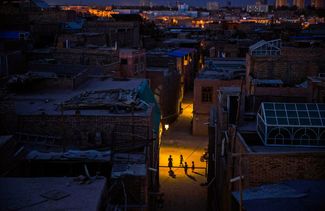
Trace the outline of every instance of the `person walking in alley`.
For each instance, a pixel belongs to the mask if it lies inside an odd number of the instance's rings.
[[[173,162],[172,164],[173,160],[171,154],[168,159],[168,166],[171,171],[172,166],[173,168]]]
[[[180,166],[183,166],[183,155],[181,153],[180,158]]]
[[[186,176],[187,174],[188,166],[186,161],[185,163],[184,168],[184,169]]]
[[[194,161],[192,161],[192,165],[191,169],[192,167],[192,172],[194,172],[195,168]]]

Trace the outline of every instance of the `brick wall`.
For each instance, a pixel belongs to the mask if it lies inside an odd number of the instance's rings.
[[[246,153],[242,162],[242,174],[245,178],[243,183],[245,188],[257,186],[268,183],[277,183],[285,180],[302,179],[325,179],[325,152],[317,151],[316,147],[313,152],[309,151],[301,152],[294,151],[282,152],[251,152],[249,148],[245,143],[241,137],[237,136],[236,152],[241,152]],[[234,171],[236,175],[239,175],[239,161],[237,157],[234,162]],[[238,185],[235,185],[235,189],[238,189]]]
[[[195,79],[194,84],[194,95],[193,100],[194,98],[193,107],[193,130],[192,128],[193,135],[208,135],[208,128],[206,124],[204,124],[208,122],[209,113],[212,106],[213,106],[217,104],[218,91],[221,87],[240,87],[241,83],[241,80],[228,80],[206,79]],[[208,102],[203,102],[201,101],[202,97],[202,87],[212,87],[213,89],[212,98],[212,102],[206,103]]]
[[[117,42],[119,48],[120,47],[140,47],[140,28],[139,23],[135,22],[119,21],[115,22],[111,21],[88,21],[86,24],[85,30],[91,32],[103,32],[106,34],[106,38],[109,46],[114,46],[115,42]]]
[[[281,52],[281,56],[273,57],[253,57],[247,54],[247,74],[251,75],[253,78],[262,79],[280,79],[289,85],[301,83],[307,79],[307,76],[314,76],[318,74],[322,69],[322,65],[325,58],[325,50],[321,48],[305,48],[283,47]]]
[[[152,138],[151,121],[150,117],[142,117],[136,116],[132,118],[131,116],[90,116],[70,115],[56,116],[43,114],[45,115],[40,115],[18,116],[18,126],[16,132],[29,133],[33,134],[53,136],[58,137],[62,137],[62,143],[58,143],[66,146],[70,145],[77,146],[92,146],[99,145],[110,146],[113,144],[120,143],[122,147],[130,145],[129,141],[133,141],[133,137],[131,134],[135,134],[134,139],[136,141],[141,141]],[[100,133],[102,141],[98,144],[95,140],[96,133]]]
[[[261,154],[251,155],[247,157],[247,167],[246,171],[248,176],[245,183],[248,187],[257,186],[266,183],[272,183],[281,181],[285,180],[300,179],[325,179],[325,153],[284,153],[282,154]]]
[[[85,33],[84,34],[78,33],[80,34],[61,34],[57,39],[56,47],[59,48],[66,48],[66,40],[70,41],[69,42],[69,46],[72,47],[80,47],[88,45],[105,46],[106,44],[105,35],[102,33],[95,34],[93,33],[91,34],[90,32],[89,34]]]
[[[121,49],[119,52],[120,68],[120,72],[121,76],[126,77],[134,77],[143,78],[145,77],[146,57],[145,52],[143,49],[139,50],[127,49]],[[122,64],[121,59],[127,60],[127,64]]]
[[[53,52],[53,56],[59,63],[66,64],[72,64],[93,65],[106,65],[118,62],[119,61],[118,56],[118,52],[116,51],[107,51],[84,49],[57,49]]]

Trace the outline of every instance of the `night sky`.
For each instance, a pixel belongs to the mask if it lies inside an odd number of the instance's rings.
[[[44,0],[51,4],[75,4],[73,5],[80,4],[101,5],[112,5],[110,4],[119,5],[139,5],[139,0]],[[226,0],[182,0],[181,2],[187,3],[187,4],[195,6],[200,6],[205,7],[207,2],[211,1],[215,1],[220,2],[221,6],[226,5]],[[237,6],[244,6],[248,4],[254,4],[256,0],[231,0],[232,5]],[[167,5],[169,1],[170,5],[175,5],[176,0],[151,0],[151,3],[152,1],[154,5],[160,4],[158,5]],[[268,0],[269,4],[273,4],[274,0]]]

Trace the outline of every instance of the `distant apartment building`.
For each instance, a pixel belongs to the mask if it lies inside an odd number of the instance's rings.
[[[288,4],[287,0],[276,0],[275,5],[276,8],[285,7],[289,6],[288,5]]]
[[[219,9],[219,3],[217,2],[207,2],[207,10],[211,11],[215,11]]]
[[[247,5],[246,11],[252,13],[267,13],[268,11],[268,5],[258,4],[254,5]]]
[[[256,5],[268,5],[268,1],[266,0],[256,0]]]
[[[182,13],[187,12],[189,9],[189,5],[185,3],[181,3],[177,4],[178,11]]]
[[[292,5],[297,7],[299,9],[304,9],[305,5],[305,1],[303,0],[293,0],[293,4]]]
[[[149,7],[151,3],[150,0],[140,0],[139,5],[140,6],[145,7]]]

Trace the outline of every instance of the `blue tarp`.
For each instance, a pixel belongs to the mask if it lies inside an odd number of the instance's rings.
[[[194,51],[194,49],[188,48],[183,48],[175,50],[174,50],[168,53],[169,56],[176,57],[183,57],[189,54]]]
[[[9,40],[19,40],[20,36],[20,33],[22,32],[18,31],[2,31],[4,32],[0,32],[0,39]]]
[[[77,21],[69,22],[65,23],[65,29],[72,30],[81,30],[83,28],[84,22],[82,19],[81,21]]]

